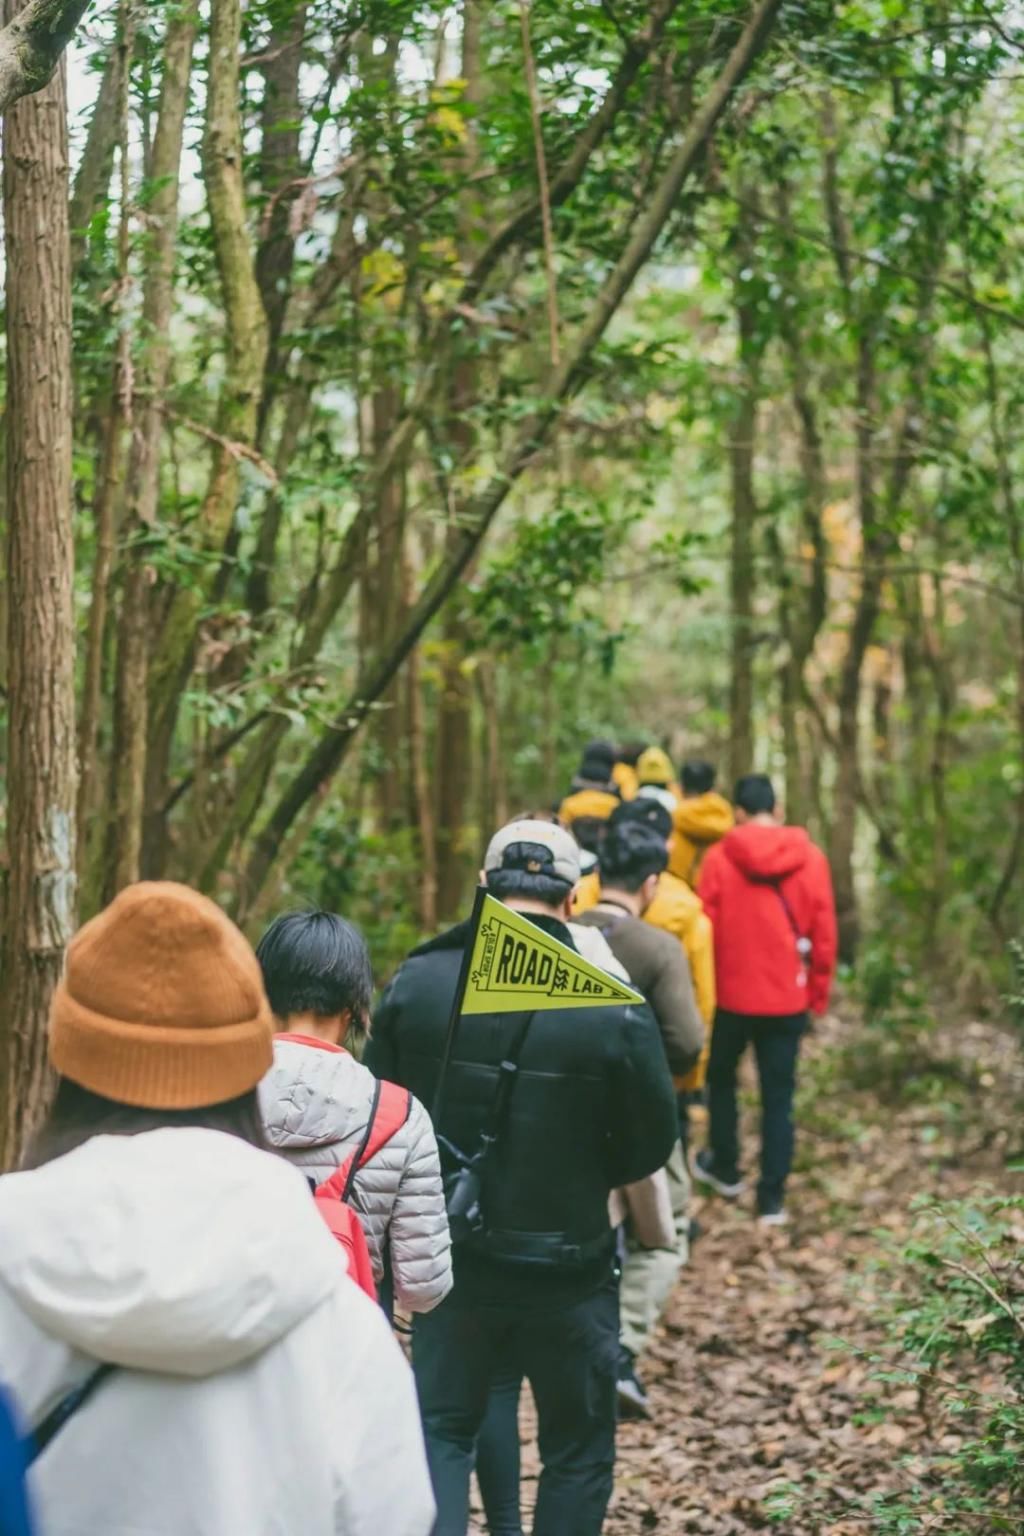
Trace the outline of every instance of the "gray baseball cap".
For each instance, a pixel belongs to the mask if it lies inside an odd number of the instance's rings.
[[[511,822],[493,835],[484,859],[485,872],[508,870],[547,874],[575,886],[581,877],[580,848],[570,833],[558,824],[539,820],[523,819]],[[550,857],[542,861],[519,852],[519,847],[525,844],[548,850]]]

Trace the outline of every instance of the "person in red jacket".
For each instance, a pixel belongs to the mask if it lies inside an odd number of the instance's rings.
[[[793,1156],[794,1134],[792,1108],[800,1041],[808,1026],[808,1015],[826,1012],[836,961],[836,922],[831,877],[826,857],[802,828],[780,825],[773,786],[766,775],[752,774],[740,779],[734,792],[736,827],[704,855],[698,891],[713,925],[718,1003],[708,1072],[710,1146],[695,1158],[694,1176],[728,1198],[737,1198],[746,1188],[740,1173],[736,1088],[737,1067],[748,1045],[754,1045],[760,1082],[762,1109],[762,1152],[757,1197],[760,1220],[771,1226],[785,1223],[784,1191]]]

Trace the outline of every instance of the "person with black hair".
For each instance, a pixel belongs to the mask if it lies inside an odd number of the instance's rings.
[[[658,879],[653,898],[644,911],[645,922],[672,935],[683,947],[688,961],[699,1010],[706,1028],[710,1028],[715,1008],[714,956],[711,927],[699,897],[666,868]],[[608,822],[608,830],[627,824],[645,825],[655,831],[666,847],[669,861],[672,855],[673,819],[668,809],[656,799],[641,795],[617,808]],[[599,875],[582,881],[576,897],[575,921],[600,899],[601,881]],[[685,1079],[680,1079],[681,1091],[689,1091],[700,1087],[707,1045],[701,1058]]]
[[[603,841],[600,856],[601,895],[597,905],[574,920],[582,925],[599,929],[632,982],[646,996],[660,1028],[670,1071],[684,1076],[697,1061],[703,1044],[704,1026],[697,1007],[690,972],[683,950],[671,935],[641,921],[657,894],[659,879],[667,864],[667,844],[657,831],[638,819],[611,825]]]
[[[781,825],[772,781],[764,774],[749,774],[738,781],[734,795],[737,826],[706,854],[699,889],[714,928],[718,1004],[708,1074],[711,1145],[695,1158],[694,1175],[726,1198],[737,1198],[745,1188],[740,1171],[736,1090],[737,1067],[748,1046],[754,1046],[761,1088],[762,1142],[757,1204],[760,1220],[771,1227],[786,1222],[785,1189],[792,1162],[794,1139],[792,1108],[800,1043],[810,1016],[826,1012],[836,959],[836,919],[828,860],[803,829]]]
[[[624,1005],[541,1011],[529,1016],[503,1013],[463,1015],[457,1032],[436,1129],[443,1148],[473,1149],[490,1118],[500,1063],[518,1047],[518,1068],[503,1128],[490,1156],[482,1192],[483,1224],[456,1242],[454,1291],[434,1313],[413,1319],[413,1358],[438,1509],[435,1536],[465,1536],[469,1515],[469,1486],[478,1436],[495,1382],[529,1379],[537,1407],[542,1461],[533,1536],[599,1536],[613,1483],[618,1352],[618,1306],[608,1202],[611,1189],[645,1178],[665,1164],[676,1138],[674,1094],[657,1024],[648,1007]],[[372,1068],[434,1103],[450,1014],[472,925],[465,922],[412,952],[386,990],[376,1014],[366,1057]],[[528,918],[541,932],[575,948],[567,920],[580,871],[579,848],[564,828],[536,820],[514,822],[494,834],[481,875],[490,893]]]
[[[610,741],[596,740],[586,744],[579,769],[571,782],[569,793],[560,804],[558,814],[561,824],[571,831],[577,843],[592,854],[596,854],[605,822],[620,803],[620,793],[614,778],[616,748]]]
[[[697,888],[702,860],[709,848],[731,830],[734,821],[732,808],[728,800],[714,789],[716,774],[713,765],[703,760],[691,759],[682,764],[680,776],[682,795],[674,813],[673,842],[669,866],[671,873],[693,889]]]
[[[601,929],[613,951],[650,1004],[660,1027],[670,1069],[683,1079],[697,1063],[704,1042],[704,1025],[696,1001],[686,954],[676,937],[641,920],[655,897],[669,857],[664,836],[641,818],[614,819],[603,841],[600,858],[601,896],[599,903],[578,920]],[[620,1410],[624,1417],[648,1417],[649,1404],[634,1364],[647,1345],[689,1251],[690,1186],[682,1147],[678,1141],[666,1165],[672,1214],[673,1240],[670,1246],[648,1247],[630,1235],[620,1288],[621,1338],[618,1390]]]
[[[353,1170],[347,1197],[365,1232],[374,1279],[403,1312],[426,1312],[441,1302],[452,1285],[450,1242],[437,1145],[430,1119],[421,1102],[406,1096],[401,1121],[380,1147],[367,1140],[374,1116],[382,1114],[375,1076],[343,1047],[347,1037],[366,1038],[373,990],[372,970],[365,940],[357,928],[338,915],[322,911],[296,911],[277,917],[256,948],[277,1030],[273,1065],[260,1086],[260,1102],[267,1141],[319,1187],[364,1146],[366,1150]]]

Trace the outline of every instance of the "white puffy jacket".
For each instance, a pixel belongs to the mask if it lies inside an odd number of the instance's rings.
[[[42,1168],[0,1178],[0,1376],[26,1425],[35,1425],[102,1361],[117,1366],[39,1456],[30,1474],[40,1536],[352,1536],[429,1536],[435,1514],[411,1374],[381,1312],[345,1274],[337,1248],[298,1173],[278,1158],[219,1131],[175,1127],[130,1137],[101,1136]]]
[[[405,1311],[424,1314],[445,1298],[452,1286],[450,1241],[437,1145],[429,1116],[415,1097],[406,1123],[356,1175],[351,1198],[366,1235],[375,1278],[379,1284],[389,1254],[396,1306]],[[274,1064],[260,1086],[261,1111],[268,1141],[319,1185],[359,1146],[373,1102],[375,1076],[347,1052],[314,1040],[277,1037]]]

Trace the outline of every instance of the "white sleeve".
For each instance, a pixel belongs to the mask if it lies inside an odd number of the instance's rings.
[[[348,1291],[337,1303],[346,1316],[335,1331],[339,1346],[339,1368],[335,1377],[334,1428],[327,1431],[336,1456],[335,1531],[338,1536],[430,1536],[436,1516],[412,1372],[380,1309],[346,1280]]]

